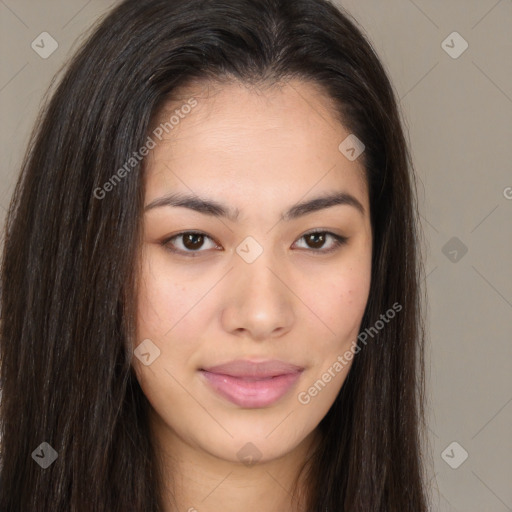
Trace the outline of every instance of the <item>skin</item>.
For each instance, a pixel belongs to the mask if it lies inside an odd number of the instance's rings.
[[[372,245],[368,192],[361,160],[349,161],[337,148],[350,132],[333,116],[333,105],[316,85],[303,81],[292,81],[275,88],[250,88],[242,84],[192,86],[161,113],[163,120],[193,96],[199,104],[147,155],[145,205],[174,191],[210,198],[240,212],[236,221],[200,213],[184,207],[162,206],[145,211],[137,322],[137,343],[150,338],[161,354],[147,367],[134,356],[133,365],[142,389],[151,404],[150,423],[158,448],[164,478],[166,511],[231,512],[236,510],[280,512],[296,510],[289,493],[297,472],[318,441],[317,426],[332,405],[352,365],[351,361],[307,404],[299,403],[298,394],[309,389],[355,342],[369,295]],[[305,368],[295,386],[277,402],[262,408],[242,408],[224,399],[208,386],[198,369],[236,359],[279,359]],[[333,191],[348,192],[362,204],[365,213],[348,204],[332,206],[288,221],[280,219],[281,213],[296,204]],[[264,251],[250,264],[238,255],[235,249],[250,235]],[[303,235],[320,228],[349,238],[338,249],[330,235],[322,242]],[[259,461],[248,466],[236,454],[249,442],[259,450]],[[193,230],[208,236],[187,246],[184,236],[163,245],[171,236]],[[173,253],[169,247],[194,253],[196,257]]]

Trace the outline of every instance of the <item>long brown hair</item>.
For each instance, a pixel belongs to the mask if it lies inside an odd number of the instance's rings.
[[[70,62],[53,95],[41,111],[8,212],[1,272],[1,429],[0,508],[3,512],[51,510],[55,512],[161,511],[159,475],[147,421],[148,404],[131,367],[137,288],[137,264],[141,240],[144,187],[144,160],[140,162],[101,199],[98,192],[146,141],[153,118],[173,92],[194,80],[272,84],[294,78],[314,81],[333,99],[339,121],[365,144],[364,162],[370,198],[373,245],[371,290],[361,329],[370,329],[395,302],[402,310],[357,353],[348,376],[331,409],[318,426],[323,438],[307,467],[308,512],[422,512],[427,510],[423,446],[425,435],[424,402],[424,331],[422,312],[420,241],[413,170],[393,89],[373,48],[348,14],[324,0],[124,0],[105,17]],[[57,459],[44,470],[31,454],[45,441],[58,453]]]

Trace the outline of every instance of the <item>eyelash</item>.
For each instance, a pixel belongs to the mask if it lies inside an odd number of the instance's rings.
[[[330,236],[334,239],[333,246],[329,249],[301,249],[312,253],[323,254],[329,254],[335,251],[347,243],[348,238],[328,231],[314,230],[301,236],[298,240],[301,240],[311,235],[318,234],[322,234]],[[193,251],[189,250],[185,251],[178,249],[172,248],[170,242],[175,239],[189,234],[202,236],[202,237],[207,238],[213,241],[213,238],[202,232],[196,231],[184,231],[162,241],[161,244],[168,250],[173,253],[175,253],[189,257],[197,257],[202,252],[206,252],[201,250]]]

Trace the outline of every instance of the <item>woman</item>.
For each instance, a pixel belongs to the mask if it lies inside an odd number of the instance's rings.
[[[9,211],[2,267],[1,381],[2,454],[0,508],[6,511],[285,511],[310,512],[427,511],[424,468],[423,328],[420,312],[421,267],[412,168],[391,85],[374,51],[348,16],[324,0],[128,0],[119,4],[100,24],[72,61],[37,125]]]

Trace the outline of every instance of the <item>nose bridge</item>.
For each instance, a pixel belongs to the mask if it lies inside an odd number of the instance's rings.
[[[252,237],[246,237],[236,249],[237,254],[234,261],[234,268],[230,278],[231,300],[226,304],[226,308],[223,314],[224,328],[232,332],[241,330],[248,333],[255,339],[264,339],[272,336],[272,333],[282,332],[290,327],[294,317],[291,293],[281,280],[286,280],[275,251],[269,246],[271,238],[266,238],[265,246]]]
[[[280,283],[276,276],[278,272],[278,262],[271,244],[272,237],[266,237],[265,240],[258,241],[253,236],[248,236],[237,246],[236,251],[238,256],[236,278],[244,287],[249,287],[257,296],[259,292],[267,294],[273,292],[265,298],[269,300],[281,291],[282,283]]]

